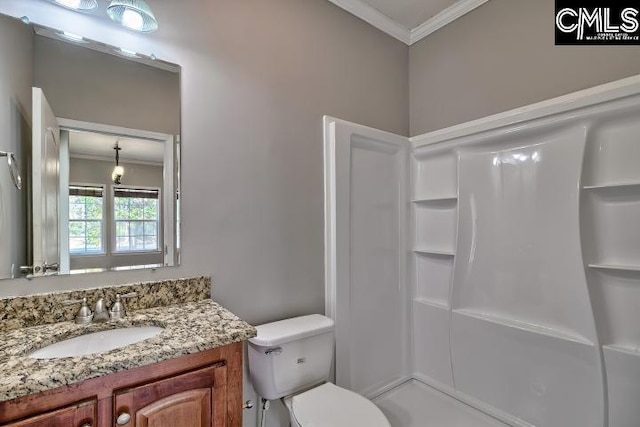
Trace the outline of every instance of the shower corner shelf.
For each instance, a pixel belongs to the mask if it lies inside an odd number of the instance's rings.
[[[428,298],[422,297],[415,297],[412,302],[419,304],[448,311],[450,309],[449,305],[445,302]]]
[[[584,190],[597,190],[616,189],[635,188],[640,189],[640,181],[635,182],[623,182],[603,184],[591,185],[585,185],[581,188]]]
[[[612,344],[602,345],[603,349],[604,349],[635,356],[640,358],[640,346],[628,345]]]
[[[459,198],[455,195],[448,196],[423,197],[412,199],[412,203],[418,204],[422,204],[445,203],[455,203]]]
[[[601,270],[608,270],[621,271],[636,272],[640,273],[640,266],[625,265],[609,264],[589,264],[589,267],[594,269]]]
[[[455,251],[443,250],[439,250],[427,249],[421,248],[423,249],[414,249],[413,252],[417,254],[424,255],[432,255],[439,256],[454,257],[455,255]]]

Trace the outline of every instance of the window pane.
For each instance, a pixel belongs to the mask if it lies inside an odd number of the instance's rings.
[[[144,238],[144,246],[146,250],[150,250],[154,251],[158,250],[157,240],[155,236],[150,237],[146,236]]]
[[[69,226],[69,232],[70,236],[75,237],[84,237],[85,233],[85,223],[80,221],[70,221]]]
[[[102,224],[96,220],[91,222],[87,222],[87,233],[86,237],[87,243],[87,249],[94,251],[102,249]]]
[[[143,222],[139,221],[134,221],[136,222],[130,222],[130,235],[133,236],[140,236],[140,237],[144,235],[144,227]]]
[[[84,203],[73,203],[75,204],[70,204],[70,219],[76,219],[80,220],[85,218],[85,207]]]
[[[80,252],[81,253],[85,251],[85,239],[82,237],[71,237],[69,240],[69,244],[70,252],[72,253],[76,253]]]
[[[88,186],[70,186],[69,205],[69,238],[70,252],[74,254],[98,253],[102,251],[102,237],[103,199],[102,197],[103,191],[102,187]]]
[[[102,200],[97,201],[93,200],[88,202],[85,209],[86,211],[86,219],[102,220]]]
[[[127,219],[129,216],[128,212],[129,208],[129,199],[125,198],[119,198],[115,197],[115,219],[120,220]]]
[[[132,250],[139,251],[145,250],[144,249],[144,238],[141,236],[136,236],[131,238],[132,244]]]
[[[157,234],[157,222],[153,221],[145,221],[144,224],[144,235],[147,236],[156,236]]]
[[[157,219],[158,217],[158,200],[156,199],[145,199],[144,202],[144,218],[147,219]]]
[[[119,237],[124,237],[129,236],[129,223],[126,221],[117,221],[116,224],[116,236]]]
[[[117,237],[116,243],[116,247],[117,251],[129,251],[130,249],[129,241],[129,237]]]
[[[118,187],[114,188],[114,213],[116,217],[116,223],[117,251],[123,252],[132,251],[157,251],[161,244],[158,237],[159,229],[159,211],[158,190],[146,190]]]

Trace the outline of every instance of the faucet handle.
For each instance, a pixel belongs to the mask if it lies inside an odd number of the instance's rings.
[[[87,297],[81,299],[75,300],[67,300],[63,301],[63,305],[67,306],[76,304],[81,303],[82,305],[75,318],[75,324],[86,324],[91,322],[93,318],[93,314],[89,308],[87,304]]]
[[[116,299],[110,311],[111,319],[115,320],[124,318],[126,314],[124,305],[121,299],[125,299],[134,298],[139,295],[135,292],[130,293],[121,295],[116,293]]]

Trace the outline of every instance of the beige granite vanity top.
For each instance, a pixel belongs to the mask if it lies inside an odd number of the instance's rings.
[[[77,325],[71,321],[20,328],[0,332],[0,401],[11,400],[23,396],[118,372],[127,370],[241,341],[256,336],[256,329],[210,299],[203,299],[199,301],[142,309],[129,313],[125,319],[103,323],[94,323],[87,325]],[[55,359],[32,359],[27,355],[35,350],[68,338],[103,330],[145,325],[164,327],[164,332],[147,340],[107,352],[84,356]]]

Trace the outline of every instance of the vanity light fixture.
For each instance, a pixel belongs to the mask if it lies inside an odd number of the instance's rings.
[[[115,159],[116,165],[113,170],[112,175],[112,179],[113,183],[117,185],[121,184],[121,180],[124,173],[124,169],[123,167],[119,165],[119,151],[122,150],[119,146],[119,142],[116,142],[114,149],[116,153],[115,155]]]
[[[158,29],[158,23],[151,9],[144,0],[112,0],[107,9],[107,13],[111,19],[132,30],[143,32],[152,32]]]
[[[98,4],[97,0],[53,0],[58,4],[62,6],[73,10],[84,11],[88,11],[93,10],[97,8]]]

